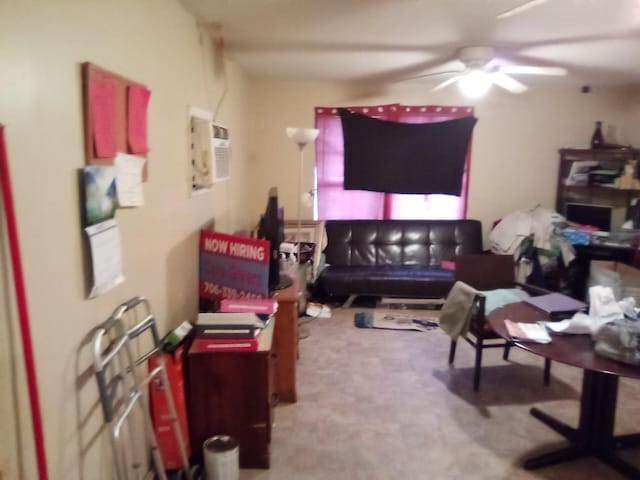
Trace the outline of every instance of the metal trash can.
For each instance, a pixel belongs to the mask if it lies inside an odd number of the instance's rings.
[[[206,477],[207,480],[239,480],[239,448],[237,440],[230,436],[226,435],[216,435],[206,440],[203,445],[204,458]]]

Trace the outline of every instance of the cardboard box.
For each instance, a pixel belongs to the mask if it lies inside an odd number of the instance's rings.
[[[614,261],[600,261],[592,260],[590,271],[589,286],[600,285],[611,287],[617,300],[630,296],[635,299],[636,305],[640,306],[640,269],[638,269],[623,263]]]

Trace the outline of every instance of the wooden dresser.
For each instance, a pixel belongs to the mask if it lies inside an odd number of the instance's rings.
[[[286,402],[293,402],[297,401],[296,386],[296,363],[298,359],[298,302],[300,294],[295,282],[293,286],[273,292],[273,297],[278,301],[278,308],[276,314],[276,322],[274,334],[275,376],[276,393],[279,401]]]
[[[261,334],[258,352],[237,351],[190,353],[186,354],[186,386],[190,435],[193,460],[197,463],[203,463],[202,446],[205,440],[216,434],[225,434],[237,438],[239,445],[239,462],[241,468],[268,468],[270,463],[269,446],[274,415],[274,407],[278,401],[296,402],[296,364],[298,357],[298,289],[294,286],[274,292],[274,298],[279,302],[275,317]]]
[[[188,353],[186,357],[187,375],[186,387],[189,416],[189,425],[193,459],[197,463],[203,464],[203,442],[214,435],[225,434],[234,437],[239,443],[239,463],[241,468],[268,468],[270,463],[269,446],[274,415],[273,408],[276,402],[274,369],[275,361],[273,336],[277,322],[275,318],[260,335],[259,351],[253,351]]]

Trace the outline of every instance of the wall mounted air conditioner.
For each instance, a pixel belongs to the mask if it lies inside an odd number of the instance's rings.
[[[211,126],[213,132],[212,136],[213,168],[213,181],[217,182],[229,179],[230,177],[230,147],[229,132],[226,127],[212,123]]]
[[[228,129],[212,122],[213,115],[208,111],[193,107],[189,111],[191,177],[192,191],[196,191],[212,187],[214,183],[229,179],[230,175],[230,142]]]

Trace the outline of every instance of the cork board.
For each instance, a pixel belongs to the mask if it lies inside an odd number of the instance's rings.
[[[132,151],[131,144],[131,126],[130,89],[145,93],[147,103],[150,93],[144,85],[108,71],[86,61],[82,66],[85,154],[87,165],[113,165],[116,152],[131,153],[147,158],[146,137],[146,102],[141,114],[138,110],[138,132],[143,129],[144,143],[142,147],[137,146],[137,151]],[[146,181],[148,177],[148,165],[145,161],[142,180]]]

